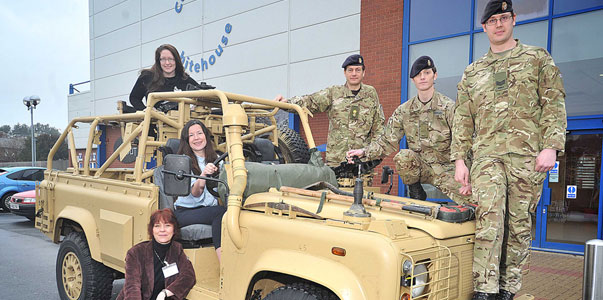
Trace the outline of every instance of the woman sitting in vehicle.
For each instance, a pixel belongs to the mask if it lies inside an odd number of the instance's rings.
[[[222,218],[227,208],[218,205],[218,200],[212,195],[211,195],[206,187],[206,180],[199,179],[195,180],[191,180],[191,191],[190,195],[178,197],[174,204],[176,217],[181,227],[193,224],[201,224],[212,225],[212,239],[219,261],[221,258],[221,228]],[[210,176],[218,171],[218,167],[211,163],[217,159],[217,155],[214,149],[210,133],[206,126],[199,120],[191,120],[185,124],[184,128],[182,129],[178,154],[185,154],[191,158],[191,170],[195,175],[206,176]]]
[[[137,110],[144,110],[147,106],[143,103],[143,99],[151,92],[159,92],[182,91],[198,88],[198,83],[185,72],[180,55],[175,47],[169,44],[163,44],[156,49],[155,54],[154,64],[151,68],[142,70],[129,96],[130,104]],[[160,104],[160,102],[155,105],[156,109]]]
[[[147,231],[152,240],[143,242],[134,246],[127,252],[126,261],[125,283],[117,299],[141,299],[160,300],[169,298],[174,299],[183,299],[194,285],[196,281],[193,266],[183,251],[182,245],[172,239],[178,237],[180,232],[176,218],[170,209],[163,209],[154,212],[151,216]]]

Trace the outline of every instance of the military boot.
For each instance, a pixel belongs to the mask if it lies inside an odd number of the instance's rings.
[[[497,295],[496,300],[511,300],[513,299],[515,294],[512,293],[508,291],[501,289],[499,290],[499,294]]]
[[[475,292],[473,296],[472,300],[496,300],[497,294],[493,294],[481,292]]]
[[[422,186],[420,182],[419,182],[412,184],[408,185],[409,191],[409,197],[413,199],[423,200],[427,200],[427,195]]]

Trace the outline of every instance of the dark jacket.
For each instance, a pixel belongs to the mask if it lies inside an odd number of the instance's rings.
[[[145,300],[150,299],[153,292],[154,279],[153,248],[151,241],[145,241],[134,246],[127,252],[126,261],[125,283],[116,300],[125,299],[138,299]],[[180,243],[173,241],[166,255],[166,262],[171,263],[176,262],[178,267],[179,273],[165,279],[166,289],[175,294],[169,299],[184,299],[196,281],[193,266],[186,256]]]
[[[198,87],[198,83],[193,78],[189,76],[184,80],[181,75],[169,78],[165,78],[164,84],[158,90],[150,91],[149,89],[153,76],[151,72],[147,71],[143,71],[134,85],[129,97],[130,103],[136,110],[143,110],[147,107],[145,103],[143,103],[143,98],[147,97],[148,93],[153,92],[171,92],[177,90],[185,91],[190,89],[189,85],[193,87]],[[160,105],[161,101],[155,104],[156,109]]]

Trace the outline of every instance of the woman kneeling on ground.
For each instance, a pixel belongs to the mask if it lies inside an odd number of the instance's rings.
[[[221,230],[222,218],[227,208],[218,205],[218,200],[212,195],[211,195],[206,187],[206,180],[200,179],[191,181],[191,191],[190,195],[178,197],[174,204],[175,210],[175,214],[180,226],[184,227],[193,224],[204,224],[212,226],[212,239],[219,261],[221,258]],[[211,163],[217,159],[211,138],[211,134],[206,126],[200,120],[191,120],[185,124],[184,128],[182,129],[178,154],[185,154],[191,158],[191,170],[195,175],[206,176],[210,176],[218,171],[218,167]]]
[[[139,243],[131,248],[127,253],[126,262],[125,283],[117,299],[161,300],[166,299],[184,299],[196,281],[193,267],[184,252],[181,244],[172,239],[178,237],[180,233],[176,218],[170,209],[163,209],[155,212],[151,215],[148,227],[148,233],[152,240]]]

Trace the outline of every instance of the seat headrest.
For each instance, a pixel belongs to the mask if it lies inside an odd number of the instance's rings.
[[[167,154],[177,154],[177,152],[179,147],[180,141],[179,139],[171,138],[166,141],[166,145],[165,146]]]

